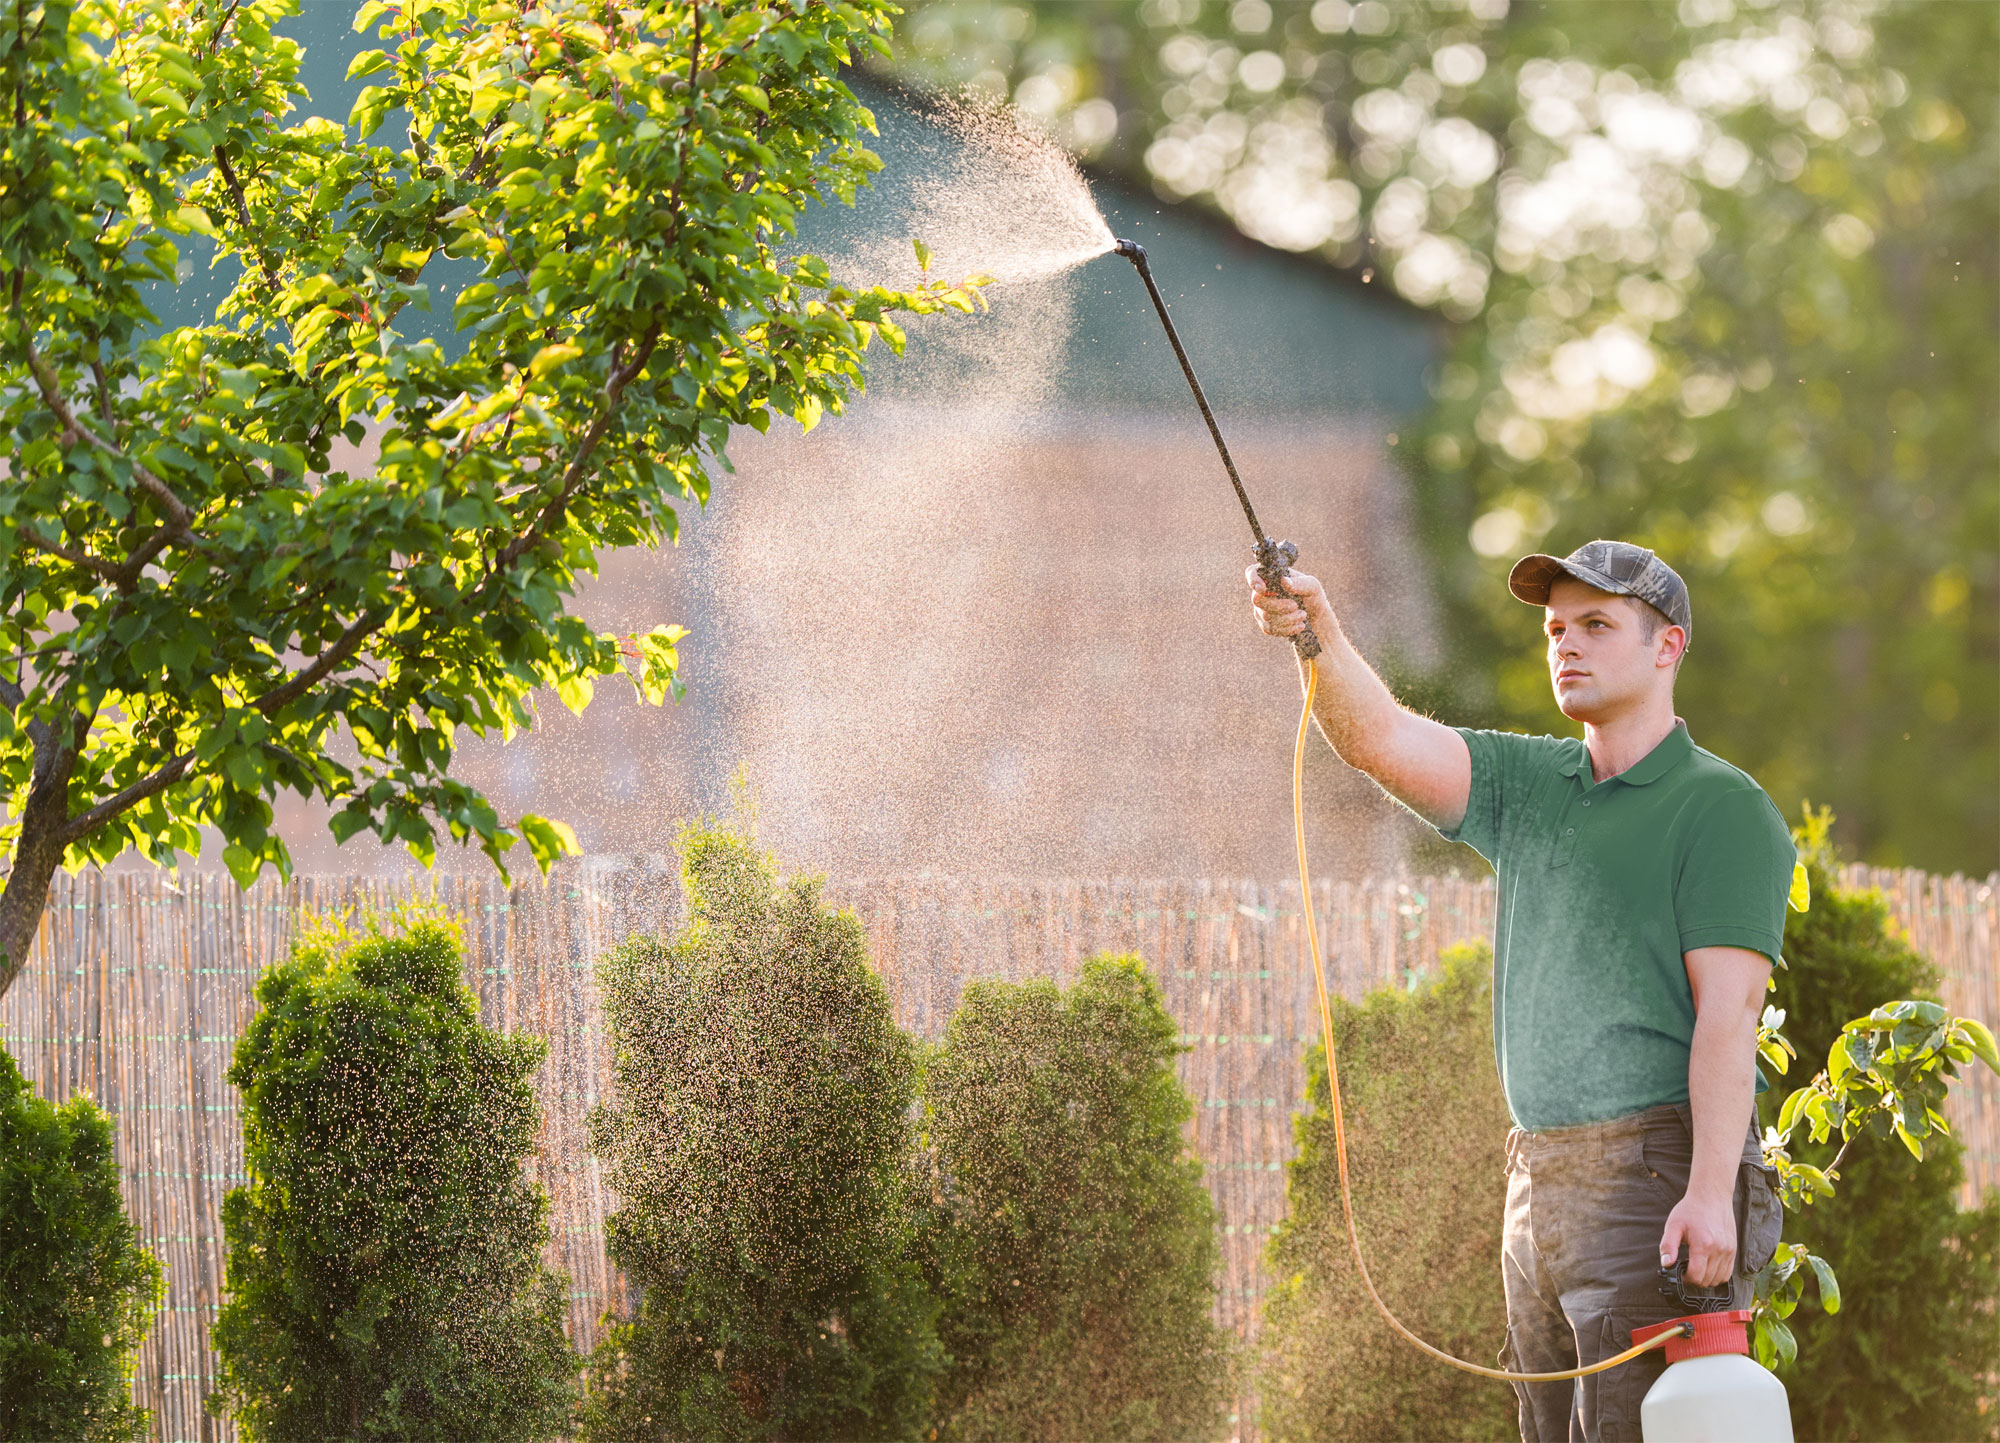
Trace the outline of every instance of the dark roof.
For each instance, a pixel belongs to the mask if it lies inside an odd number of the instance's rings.
[[[1195,366],[1218,411],[1367,416],[1373,425],[1420,409],[1429,401],[1423,374],[1442,346],[1443,320],[1317,257],[1285,251],[1252,240],[1204,206],[1167,200],[1119,175],[1093,171],[1086,176],[1114,234],[1143,243]],[[1053,281],[1003,287],[990,294],[994,307],[1070,303],[1068,356],[1051,380],[1062,402],[1098,408],[1186,406],[1186,388],[1143,290],[1125,263],[1109,256],[1087,262]],[[885,167],[852,210],[831,207],[807,218],[804,244],[835,250],[874,234],[886,239],[910,225],[911,195],[922,182],[949,167],[958,140],[930,96],[870,79],[857,82],[881,129],[872,145]],[[905,384],[893,366],[881,372],[882,391],[894,396]]]

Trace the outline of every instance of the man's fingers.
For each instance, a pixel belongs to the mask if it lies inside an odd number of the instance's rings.
[[[1728,1281],[1734,1261],[1734,1246],[1727,1244],[1704,1243],[1692,1249],[1688,1276],[1690,1281],[1701,1287],[1716,1287]]]
[[[1680,1247],[1685,1235],[1685,1225],[1677,1214],[1670,1214],[1665,1227],[1660,1244],[1660,1265],[1664,1268],[1671,1268],[1677,1259]]]

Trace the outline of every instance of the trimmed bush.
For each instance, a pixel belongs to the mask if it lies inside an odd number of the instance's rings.
[[[1052,1443],[1215,1438],[1226,1430],[1230,1351],[1213,1318],[1217,1215],[1182,1133],[1193,1109],[1174,1072],[1179,1032],[1139,958],[1102,956],[1087,961],[1076,984],[983,982],[969,985],[927,1070],[925,1118],[933,1197],[926,1230],[930,1268],[945,1301],[941,1333],[952,1360],[939,1393],[937,1437],[963,1443],[1034,1438]]]
[[[821,903],[818,878],[785,880],[744,830],[702,822],[679,837],[688,921],[672,939],[632,939],[599,963],[604,1015],[614,1049],[615,1098],[594,1117],[593,1144],[623,1205],[609,1221],[609,1253],[642,1295],[637,1313],[612,1328],[592,1359],[585,1433],[591,1439],[913,1439],[922,1432],[941,1358],[934,1327],[936,1305],[913,1259],[907,1159],[916,1086],[915,1046],[893,1023],[884,986],[869,966],[860,922]]]
[[[1449,948],[1440,956],[1441,976],[1414,989],[1380,988],[1357,1005],[1334,999],[1334,1027],[1341,1065],[1354,1206],[1365,1258],[1384,1301],[1420,1336],[1459,1357],[1495,1361],[1505,1337],[1505,1307],[1499,1260],[1505,1195],[1505,1141],[1511,1125],[1493,1058],[1491,949],[1482,943]],[[1382,1323],[1355,1272],[1343,1221],[1323,1047],[1308,1052],[1308,1111],[1295,1120],[1297,1153],[1287,1170],[1288,1213],[1267,1254],[1276,1283],[1263,1312],[1262,1423],[1271,1440],[1487,1440],[1515,1436],[1515,1398],[1509,1386],[1444,1368],[1411,1348]]]
[[[1809,1303],[1790,1318],[1799,1346],[1797,1362],[1780,1371],[1791,1396],[1796,1435],[1800,1440],[2000,1440],[2000,1194],[1990,1191],[1982,1208],[1961,1213],[1955,1196],[1963,1181],[1962,1146],[1954,1137],[1934,1137],[1920,1163],[1897,1142],[1862,1135],[1848,1153],[1834,1197],[1786,1216],[1786,1239],[1802,1243],[1832,1263],[1841,1286],[1843,1309],[1828,1316]],[[1812,819],[1803,833],[1813,893],[1809,911],[1790,915],[1786,940],[1787,970],[1778,972],[1774,1003],[1788,1013],[1783,1031],[1799,1052],[1791,1076],[1762,1099],[1767,1124],[1789,1091],[1822,1067],[1842,1023],[1892,999],[1931,996],[1936,970],[1897,933],[1879,894],[1836,891],[1823,821]],[[1824,1167],[1837,1148],[1812,1145],[1801,1129],[1792,1149],[1797,1160]]]
[[[529,1081],[545,1053],[538,1039],[503,1035],[478,1023],[455,929],[415,912],[360,933],[337,925],[310,932],[258,982],[258,1010],[236,1048],[228,1079],[242,1091],[248,1185],[231,1191],[224,1206],[228,1293],[213,1332],[221,1373],[214,1406],[232,1413],[247,1443],[353,1438],[524,1440],[554,1437],[568,1429],[578,1362],[563,1333],[564,1282],[540,1263],[549,1236],[547,1195],[524,1175],[539,1121]]]
[[[121,1200],[111,1117],[85,1096],[57,1106],[37,1096],[10,1056],[0,1050],[0,1438],[48,1440],[52,1443],[110,1443],[147,1436],[151,1416],[130,1401],[136,1353],[163,1294],[159,1262],[140,1242]]]

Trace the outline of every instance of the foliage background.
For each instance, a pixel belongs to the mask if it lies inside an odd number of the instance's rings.
[[[1875,863],[1983,873],[2000,864],[2000,378],[1993,316],[2000,289],[1999,8],[1867,0],[1445,0],[1425,5],[1339,0],[916,0],[897,34],[899,74],[1006,93],[1098,164],[1223,213],[1255,239],[1326,258],[1456,323],[1428,413],[1396,434],[1422,510],[1453,652],[1432,675],[1382,656],[1412,692],[1464,722],[1547,729],[1562,722],[1549,703],[1533,617],[1500,584],[1513,557],[1610,533],[1657,547],[1691,582],[1697,623],[1681,701],[1699,739],[1757,775],[1788,813],[1807,797],[1835,804],[1845,851]]]
[[[564,1332],[566,1282],[540,1262],[548,1237],[548,1197],[522,1170],[534,1147],[540,1116],[528,1081],[545,1054],[541,1041],[484,1028],[463,977],[462,943],[449,923],[416,912],[361,933],[335,923],[308,934],[258,984],[259,1009],[237,1045],[228,1080],[242,1092],[247,1183],[225,1199],[226,1296],[213,1331],[220,1375],[215,1405],[231,1413],[246,1440],[298,1443],[332,1437],[523,1440],[556,1437],[569,1421],[578,1362]]]
[[[634,938],[600,961],[600,992],[614,1052],[615,1097],[593,1119],[593,1147],[623,1205],[607,1223],[610,1258],[643,1293],[636,1313],[611,1328],[593,1356],[585,1434],[590,1439],[914,1438],[921,1432],[942,1359],[935,1328],[937,1306],[916,1265],[907,1160],[917,1084],[916,1046],[893,1022],[883,982],[869,967],[859,920],[822,904],[818,878],[784,879],[742,826],[695,823],[679,837],[687,920],[671,939]]]
[[[1354,1205],[1371,1274],[1390,1307],[1422,1336],[1455,1355],[1480,1362],[1497,1357],[1507,1328],[1499,1268],[1508,1116],[1492,1053],[1491,950],[1483,943],[1446,949],[1435,977],[1372,992],[1358,1005],[1334,998],[1334,1030],[1340,1053]],[[1345,1439],[1485,1440],[1515,1436],[1517,1412],[1511,1387],[1438,1367],[1390,1333],[1377,1316],[1354,1271],[1342,1216],[1323,1047],[1308,1052],[1308,1110],[1295,1118],[1297,1151],[1287,1170],[1288,1215],[1268,1248],[1274,1286],[1264,1305],[1260,1380],[1263,1428],[1272,1440]]]
[[[1232,1356],[1212,1313],[1218,1261],[1217,1213],[1181,1131],[1194,1109],[1174,1070],[1179,1030],[1141,958],[1102,955],[1086,960],[1070,988],[1045,980],[971,983],[966,989],[926,1070],[923,1164],[932,1190],[924,1231],[926,1262],[944,1304],[939,1333],[951,1360],[939,1386],[936,1436],[945,1440],[1197,1440],[1223,1436]]]
[[[110,1443],[148,1436],[151,1417],[130,1400],[136,1353],[164,1293],[159,1262],[141,1243],[120,1196],[112,1119],[87,1097],[56,1106],[38,1097],[10,1055],[0,1050],[0,1438],[47,1439],[54,1443]]]

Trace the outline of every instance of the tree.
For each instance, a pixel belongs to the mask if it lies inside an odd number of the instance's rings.
[[[1334,999],[1334,1027],[1341,1065],[1355,1210],[1370,1270],[1389,1305],[1421,1336],[1458,1356],[1484,1362],[1495,1357],[1506,1331],[1505,1304],[1498,1263],[1505,1196],[1505,1140],[1511,1125],[1493,1058],[1491,951],[1483,942],[1445,950],[1436,976],[1372,991],[1360,1006]],[[1296,1118],[1297,1151],[1288,1166],[1289,1214],[1268,1247],[1274,1286],[1265,1303],[1262,1341],[1262,1427],[1272,1439],[1486,1439],[1508,1437],[1516,1427],[1515,1397],[1507,1386],[1442,1368],[1390,1334],[1377,1317],[1354,1271],[1342,1215],[1323,1049],[1307,1054],[1309,1111]]]
[[[1922,998],[1935,983],[1936,970],[1896,933],[1880,894],[1843,892],[1832,886],[1836,862],[1824,812],[1809,816],[1799,835],[1814,887],[1810,909],[1789,919],[1785,948],[1788,967],[1777,975],[1774,999],[1787,1033],[1808,1058],[1847,1054],[1849,1039],[1868,1042],[1869,1066],[1842,1068],[1843,1089],[1831,1089],[1831,1067],[1794,1102],[1775,1088],[1763,1100],[1764,1119],[1783,1133],[1781,1165],[1789,1178],[1785,1253],[1759,1283],[1759,1294],[1784,1298],[1781,1321],[1797,1332],[1795,1360],[1790,1338],[1778,1349],[1800,1439],[1990,1439],[2000,1435],[1994,1380],[2000,1373],[2000,1194],[1962,1213],[1955,1198],[1963,1182],[1961,1143],[1933,1126],[1933,1101],[1881,1111],[1882,1092],[1870,1079],[1910,1075],[1925,1050],[1938,1059],[1928,1078],[1939,1095],[1954,1063],[1926,1044],[1945,1015],[1935,1004],[1883,1000]],[[1816,1097],[1842,1100],[1818,1139],[1804,1108]],[[1824,1316],[1796,1310],[1815,1270]],[[1847,1020],[1879,1010],[1890,1025],[1872,1032]]]
[[[655,703],[674,686],[676,628],[616,639],[572,616],[568,597],[601,548],[657,544],[675,535],[675,505],[704,498],[732,428],[791,415],[808,427],[858,389],[870,340],[902,345],[890,313],[973,305],[967,289],[936,284],[908,293],[840,286],[817,258],[778,256],[807,202],[850,198],[876,164],[860,141],[871,120],[838,75],[856,49],[881,43],[886,0],[792,6],[652,0],[629,7],[369,0],[355,18],[384,40],[350,67],[371,76],[347,124],[281,121],[301,92],[298,47],[272,30],[297,0],[49,0],[0,13],[0,79],[11,118],[0,153],[0,409],[9,478],[0,512],[0,593],[12,657],[0,685],[0,763],[11,870],[0,898],[0,989],[19,974],[55,867],[108,861],[129,847],[164,863],[216,828],[239,881],[289,861],[269,804],[282,787],[333,802],[336,837],[371,831],[430,860],[440,831],[498,860],[519,839],[542,867],[575,841],[561,824],[529,815],[507,825],[477,792],[448,775],[458,729],[505,736],[531,723],[537,688],[582,708],[596,678],[622,671]],[[146,289],[175,282],[178,236],[205,235],[237,277],[209,325],[154,329]],[[455,345],[401,337],[397,320],[430,304],[425,275],[451,257],[479,270],[454,303]],[[407,144],[371,142],[392,114]],[[371,459],[335,463],[340,437]]]
[[[1086,961],[1075,984],[978,982],[968,986],[927,1069],[924,1118],[926,1157],[934,1191],[926,1227],[928,1263],[945,1304],[940,1333],[952,1360],[940,1388],[936,1436],[949,1440],[1150,1440],[1215,1438],[1225,1432],[1231,1350],[1213,1319],[1217,1214],[1181,1132],[1194,1109],[1174,1070],[1179,1030],[1139,957],[1102,955]]]
[[[1756,774],[1788,810],[1808,795],[1834,801],[1851,850],[1878,862],[1983,872],[2000,864],[2000,490],[2000,358],[1990,323],[2000,286],[2000,138],[1993,67],[2000,17],[1993,7],[1809,0],[1396,4],[1372,0],[1142,0],[1142,4],[920,0],[900,29],[896,65],[906,76],[1001,89],[1098,162],[1220,211],[1258,240],[1324,257],[1457,323],[1427,414],[1397,428],[1449,616],[1450,655],[1429,683],[1469,723],[1546,727],[1550,711],[1531,617],[1499,583],[1519,553],[1614,534],[1658,547],[1691,581],[1697,625],[1681,696],[1701,738]]]
[[[130,1401],[136,1354],[164,1292],[160,1264],[140,1241],[122,1203],[111,1118],[86,1096],[55,1106],[37,1096],[10,1056],[0,1050],[0,1437],[45,1440],[55,1443],[117,1443],[149,1436],[150,1414]]]
[[[228,1080],[242,1091],[247,1182],[225,1198],[226,1296],[213,1330],[220,1384],[211,1405],[232,1414],[246,1440],[268,1443],[344,1438],[538,1440],[567,1432],[578,1362],[564,1334],[565,1281],[540,1263],[549,1235],[547,1194],[523,1173],[540,1123],[530,1081],[546,1050],[538,1039],[503,1035],[479,1024],[456,931],[442,920],[415,912],[359,932],[334,923],[307,933],[257,984],[258,1010],[237,1045]]]
[[[916,1266],[906,1160],[916,1088],[915,1045],[893,1022],[882,980],[870,969],[860,921],[823,905],[818,878],[780,880],[775,859],[758,851],[744,824],[695,823],[679,835],[687,921],[671,939],[634,938],[601,959],[598,975],[614,1058],[615,1097],[593,1117],[593,1145],[623,1206],[607,1222],[609,1255],[640,1293],[637,1311],[611,1328],[592,1358],[584,1435],[592,1440],[847,1438],[917,1438],[942,1359],[934,1330],[937,1307]]]

